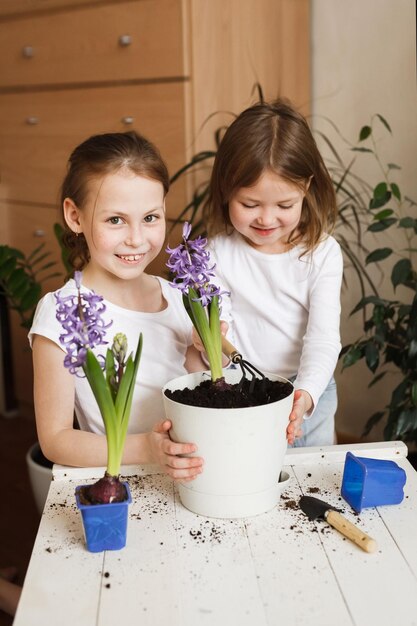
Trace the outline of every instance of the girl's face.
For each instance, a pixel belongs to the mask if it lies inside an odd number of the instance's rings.
[[[165,235],[165,220],[164,191],[162,183],[135,174],[127,169],[88,181],[88,191],[85,204],[81,211],[69,200],[70,206],[64,206],[64,211],[69,225],[74,232],[82,232],[86,239],[91,258],[88,264],[89,273],[101,272],[122,279],[133,279],[141,275],[147,266],[159,253],[164,243]],[[76,221],[71,222],[76,212]]]
[[[288,236],[296,229],[300,219],[305,192],[294,184],[290,183],[272,171],[266,170],[253,186],[239,189],[232,197],[229,203],[229,215],[232,225],[246,240],[250,245],[262,252],[269,254],[284,253],[288,248]]]

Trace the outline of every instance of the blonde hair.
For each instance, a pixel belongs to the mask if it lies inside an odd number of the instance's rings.
[[[331,179],[306,120],[287,100],[280,99],[269,103],[259,103],[243,111],[228,128],[221,142],[214,162],[210,185],[209,197],[204,211],[207,228],[210,236],[223,232],[230,233],[233,227],[230,221],[228,206],[230,200],[240,188],[253,186],[266,170],[274,172],[287,181],[296,185],[305,192],[300,221],[297,227],[297,232],[290,235],[289,242],[303,244],[304,254],[313,250],[321,240],[324,234],[333,231],[337,216],[336,196]]]

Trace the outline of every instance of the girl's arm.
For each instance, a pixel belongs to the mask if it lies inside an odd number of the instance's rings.
[[[107,466],[107,445],[105,436],[75,429],[73,425],[74,405],[74,378],[63,365],[63,351],[54,343],[41,335],[35,335],[33,339],[34,392],[36,422],[39,442],[45,456],[53,462],[65,465],[83,467]],[[202,459],[197,457],[189,458],[182,458],[178,456],[192,452],[197,448],[192,444],[176,444],[169,439],[168,433],[171,423],[166,420],[156,425],[151,433],[127,435],[123,459],[124,464],[158,463],[173,479],[191,480],[202,471]]]

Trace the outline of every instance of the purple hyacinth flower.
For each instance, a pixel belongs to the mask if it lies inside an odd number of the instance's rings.
[[[63,363],[69,370],[71,374],[78,374],[78,370],[84,366],[88,347],[92,350],[96,347],[108,344],[105,340],[106,330],[113,322],[106,324],[102,316],[106,309],[102,297],[93,292],[87,293],[81,293],[81,272],[77,272],[75,277],[78,295],[61,296],[60,292],[55,295],[57,303],[56,317],[64,331],[59,338],[60,342],[65,349],[67,353]]]
[[[191,233],[191,224],[185,221],[182,232],[183,242],[174,248],[167,247],[166,250],[170,256],[166,264],[175,276],[170,285],[180,290],[183,294],[187,294],[190,287],[194,289],[200,295],[196,300],[200,301],[203,306],[207,306],[216,294],[219,298],[219,303],[222,295],[229,293],[221,290],[210,281],[216,275],[214,274],[215,264],[210,266],[210,255],[206,248],[208,239],[200,236],[193,240],[188,240]]]

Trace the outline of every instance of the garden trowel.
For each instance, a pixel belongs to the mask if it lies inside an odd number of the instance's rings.
[[[377,548],[377,544],[375,540],[366,534],[340,514],[336,508],[317,498],[309,496],[302,496],[299,501],[299,505],[302,510],[308,517],[312,521],[322,517],[330,525],[365,551],[370,553],[375,552]]]

